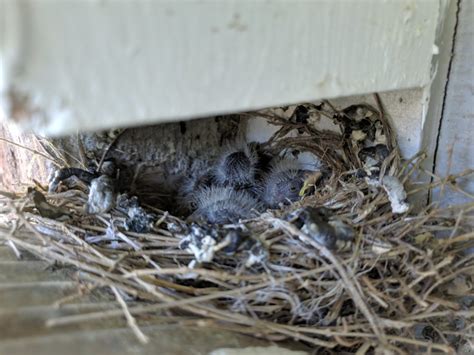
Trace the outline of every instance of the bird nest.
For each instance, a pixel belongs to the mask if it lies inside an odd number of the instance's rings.
[[[311,346],[317,354],[348,353],[413,353],[429,351],[452,353],[472,343],[472,318],[474,259],[466,250],[474,246],[472,228],[474,203],[443,208],[435,204],[415,209],[407,203],[424,198],[430,189],[441,187],[457,190],[456,175],[441,179],[422,169],[423,153],[407,161],[401,159],[389,122],[378,100],[379,108],[364,104],[338,110],[328,102],[318,105],[299,105],[288,119],[269,110],[245,115],[264,117],[279,128],[272,138],[261,146],[276,155],[285,150],[308,152],[318,157],[322,164],[320,171],[307,175],[299,201],[278,209],[266,210],[251,218],[224,225],[192,224],[154,206],[141,205],[135,197],[120,195],[116,207],[105,213],[93,214],[85,212],[89,189],[73,189],[49,194],[38,185],[27,193],[1,197],[2,214],[7,217],[0,227],[0,238],[17,251],[26,250],[46,260],[75,267],[79,272],[82,294],[98,290],[117,300],[117,307],[109,310],[50,319],[47,325],[52,326],[123,316],[140,341],[146,342],[147,338],[140,329],[141,324],[153,322],[211,327],[229,330],[274,341],[297,340]],[[324,130],[316,128],[322,120],[328,120],[338,129]],[[471,170],[460,177],[470,176]]]

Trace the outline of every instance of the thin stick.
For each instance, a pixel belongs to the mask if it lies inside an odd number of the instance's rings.
[[[105,151],[104,151],[98,164],[97,172],[98,171],[100,172],[104,161],[107,155],[110,150],[120,137],[124,134],[127,129],[123,129],[110,143],[107,147]]]
[[[134,317],[130,313],[125,301],[124,300],[117,289],[113,286],[110,287],[114,294],[117,300],[121,307],[127,321],[128,326],[129,326],[137,338],[142,344],[146,344],[149,342],[149,338],[142,332],[138,326]]]

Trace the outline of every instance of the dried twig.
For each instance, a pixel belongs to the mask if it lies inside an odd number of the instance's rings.
[[[149,342],[149,338],[142,332],[138,326],[136,321],[129,311],[126,303],[122,297],[117,289],[117,288],[112,286],[111,289],[113,292],[116,298],[122,309],[127,321],[127,323],[136,336],[139,341],[144,344],[146,344]]]

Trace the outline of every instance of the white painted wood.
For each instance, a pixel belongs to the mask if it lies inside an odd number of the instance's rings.
[[[389,90],[425,86],[430,82],[431,63],[441,2],[426,0],[386,1],[372,0],[358,1],[330,0],[296,1],[276,0],[258,1],[216,0],[92,1],[0,0],[2,29],[0,52],[3,72],[0,77],[1,105],[6,115],[41,133],[54,134],[71,133],[78,129],[96,129],[152,123],[267,107],[318,99]]]

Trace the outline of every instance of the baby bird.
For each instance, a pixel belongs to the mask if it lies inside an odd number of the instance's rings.
[[[195,201],[197,208],[195,212],[189,217],[189,221],[198,221],[203,220],[208,223],[213,224],[237,223],[241,219],[251,218],[255,215],[255,211],[260,208],[259,202],[250,193],[243,191],[237,191],[230,187],[223,187],[214,186],[203,189],[196,194]]]
[[[280,158],[275,158],[271,164],[270,171],[265,174],[260,184],[259,191],[260,198],[268,208],[278,208],[282,205],[290,204],[292,202],[299,200],[299,193],[303,186],[305,177],[305,171],[301,169],[298,161],[290,159]]]
[[[181,213],[188,214],[195,210],[197,207],[196,198],[200,193],[203,189],[210,188],[212,184],[213,177],[212,172],[209,170],[203,173],[203,174],[196,176],[185,177],[180,187],[177,200]]]
[[[345,244],[343,243],[354,240],[354,230],[340,219],[336,216],[332,214],[330,210],[322,207],[318,208],[307,206],[293,212],[287,217],[303,232],[320,244],[325,246],[330,249],[335,249]]]
[[[105,213],[109,211],[115,207],[116,200],[117,196],[116,185],[115,181],[108,175],[102,175],[91,182],[89,195],[85,210],[89,214],[98,214]]]
[[[219,158],[213,170],[214,179],[217,185],[226,187],[229,186],[236,188],[236,189],[249,187],[254,184],[255,180],[256,167],[257,163],[257,156],[253,150],[249,148],[245,143],[239,146],[227,149]]]

